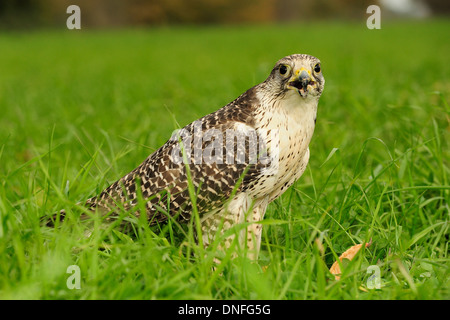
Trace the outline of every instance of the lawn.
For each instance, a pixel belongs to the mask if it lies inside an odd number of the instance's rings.
[[[449,267],[450,131],[450,107],[449,20],[383,23],[381,30],[370,30],[362,23],[330,22],[276,26],[202,27],[98,31],[50,30],[0,33],[0,299],[450,299]],[[214,269],[210,253],[190,255],[199,249],[192,239],[192,227],[173,223],[154,228],[139,219],[132,234],[124,234],[113,228],[104,228],[96,219],[92,236],[86,238],[84,227],[72,219],[54,229],[41,226],[40,217],[65,208],[69,210],[133,169],[169,138],[173,130],[225,105],[250,87],[264,80],[277,60],[291,53],[308,53],[321,59],[326,83],[319,105],[317,124],[311,146],[311,160],[303,177],[280,198],[270,205],[265,217],[261,253],[256,264],[241,258],[226,261]],[[338,256],[350,247],[372,240],[371,246],[360,251],[353,261],[344,261],[342,278],[337,282],[328,270]],[[80,269],[80,289],[70,289],[68,267],[74,265]],[[378,270],[380,286],[373,288],[371,265]]]

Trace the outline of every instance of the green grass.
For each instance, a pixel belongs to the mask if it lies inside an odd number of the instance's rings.
[[[185,28],[113,31],[43,31],[28,33],[0,33],[0,298],[65,299],[449,299],[449,210],[450,108],[448,102],[450,87],[448,20],[383,24],[381,30],[368,30],[364,24],[328,23],[278,26]],[[97,221],[91,238],[84,237],[84,227],[73,218],[56,229],[41,227],[39,218],[63,208],[73,208],[74,204],[96,194],[109,184],[133,169],[169,138],[173,130],[223,106],[248,88],[264,80],[277,59],[292,53],[308,53],[321,58],[326,84],[319,106],[316,131],[310,146],[312,159],[304,176],[279,199],[269,206],[264,223],[261,255],[256,264],[240,258],[226,260],[214,271],[210,251],[193,257],[190,253],[200,250],[192,239],[192,226],[181,228],[175,223],[150,229],[143,220],[135,220],[132,234],[123,234],[112,228],[103,228]],[[339,282],[327,270],[340,254],[353,245],[371,240],[372,245],[347,264]],[[81,289],[69,290],[66,285],[69,265],[79,265],[81,273]],[[367,289],[369,265],[379,265],[382,289]]]

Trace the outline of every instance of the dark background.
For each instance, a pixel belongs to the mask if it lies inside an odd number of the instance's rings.
[[[82,28],[110,28],[175,25],[230,24],[273,23],[281,23],[297,21],[325,19],[329,20],[350,19],[357,19],[369,5],[375,4],[381,6],[383,19],[404,18],[425,18],[433,16],[448,16],[450,12],[450,1],[438,0],[293,0],[93,0],[1,0],[0,5],[0,29],[23,29],[46,28],[65,26],[65,22],[68,16],[66,10],[69,5],[75,4],[81,7]]]

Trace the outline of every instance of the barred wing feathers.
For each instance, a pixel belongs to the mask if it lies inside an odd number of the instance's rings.
[[[181,133],[179,139],[173,138],[152,154],[138,167],[111,185],[99,195],[86,201],[86,205],[92,209],[96,207],[110,211],[115,211],[118,202],[126,211],[136,205],[138,197],[137,189],[139,188],[143,198],[147,200],[146,207],[148,219],[153,224],[167,220],[169,215],[174,217],[179,213],[178,219],[189,220],[192,210],[192,203],[188,188],[188,168],[197,196],[197,208],[200,214],[222,207],[230,195],[242,176],[242,183],[238,185],[238,191],[244,190],[256,182],[264,165],[261,161],[251,162],[248,145],[248,137],[246,137],[246,147],[241,148],[237,144],[232,150],[226,149],[226,141],[222,142],[223,161],[206,161],[200,157],[200,164],[195,154],[195,143],[201,142],[201,151],[212,156],[217,156],[211,146],[213,141],[196,140],[194,135],[204,135],[207,130],[213,129],[225,136],[226,130],[235,130],[237,124],[242,124],[254,129],[254,122],[253,113],[258,103],[254,93],[254,87],[224,107],[188,125],[182,129],[182,133],[191,137],[190,142],[191,149],[190,158],[190,165],[176,160],[175,156],[182,157],[180,145]],[[226,156],[231,150],[234,155],[233,163],[227,163]],[[238,156],[245,161],[235,161]],[[188,150],[186,145],[183,150]]]

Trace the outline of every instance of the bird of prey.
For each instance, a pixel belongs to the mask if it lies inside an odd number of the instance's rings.
[[[164,222],[171,217],[181,222],[188,222],[193,216],[193,211],[198,212],[201,229],[201,241],[205,247],[211,244],[216,235],[220,235],[239,223],[246,223],[246,227],[224,238],[221,248],[226,249],[230,247],[233,240],[237,239],[239,246],[246,247],[247,257],[257,259],[261,240],[262,224],[258,223],[263,219],[268,204],[285,192],[304,172],[310,157],[309,146],[315,127],[318,102],[324,88],[324,80],[319,59],[308,54],[293,54],[279,60],[265,81],[249,89],[236,99],[220,109],[189,124],[177,132],[164,144],[135,169],[108,187],[98,195],[85,201],[85,206],[93,211],[109,213],[108,220],[119,210],[133,211],[136,216],[145,215],[151,225]],[[145,201],[145,212],[138,205],[140,198]]]

